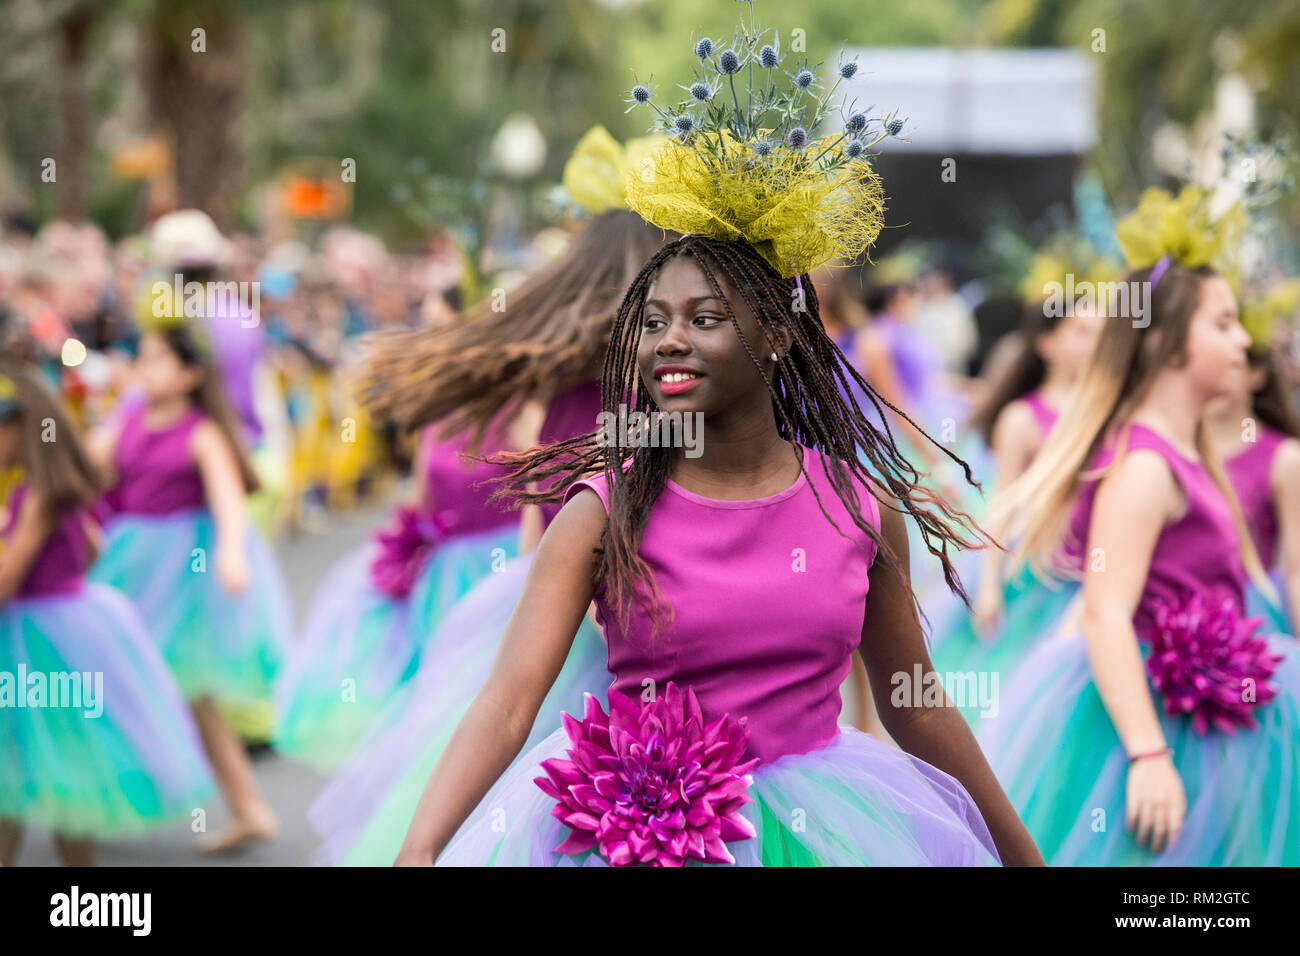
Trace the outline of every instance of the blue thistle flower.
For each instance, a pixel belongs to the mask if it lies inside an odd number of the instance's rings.
[[[897,136],[903,128],[904,124],[902,120],[894,119],[887,123],[885,129],[892,136]]]
[[[703,82],[697,82],[690,87],[689,92],[694,99],[699,102],[706,102],[711,99],[715,91],[707,84]]]
[[[865,128],[867,121],[865,114],[861,113],[854,113],[847,120],[845,126],[848,131],[852,133],[856,133],[860,132]]]
[[[856,74],[858,67],[856,61],[851,60],[839,64],[839,73],[842,78],[846,79],[850,79]]]
[[[844,148],[845,154],[850,158],[857,158],[863,153],[864,145],[860,140],[855,139],[849,141]]]
[[[697,43],[695,47],[695,53],[697,57],[703,60],[711,56],[713,51],[713,41],[707,37],[702,37]]]
[[[719,62],[719,67],[722,73],[730,75],[737,73],[741,67],[741,61],[739,55],[733,50],[727,50],[720,55]]]
[[[687,114],[681,114],[676,117],[674,121],[674,125],[679,132],[683,134],[689,134],[694,128],[694,122],[692,117]]]
[[[807,135],[806,130],[802,127],[793,127],[787,135],[787,141],[790,146],[797,149],[802,148],[805,144],[807,140]]]
[[[808,90],[811,86],[814,80],[814,74],[810,71],[805,69],[796,74],[794,78],[795,85],[801,90]]]
[[[759,61],[762,67],[769,69],[775,68],[779,62],[779,56],[776,48],[773,44],[763,45],[759,53]]]
[[[754,153],[760,157],[767,157],[773,149],[773,145],[769,140],[763,139],[753,142]]]
[[[623,101],[630,104],[624,112],[627,113],[638,106],[649,103],[655,91],[655,86],[648,84],[642,84],[638,82],[629,92],[629,96]]]

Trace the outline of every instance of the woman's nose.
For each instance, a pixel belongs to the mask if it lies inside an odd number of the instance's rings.
[[[691,348],[687,321],[679,318],[672,318],[668,323],[656,351],[660,354],[679,354],[689,352]]]

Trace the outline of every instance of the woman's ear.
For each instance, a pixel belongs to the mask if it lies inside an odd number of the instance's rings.
[[[777,348],[776,352],[778,360],[784,358],[789,352],[792,346],[794,339],[793,332],[788,326],[781,324],[774,329],[775,337],[777,341]]]

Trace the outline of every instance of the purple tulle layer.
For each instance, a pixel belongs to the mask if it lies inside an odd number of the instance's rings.
[[[754,769],[749,794],[755,799],[741,811],[756,829],[757,837],[726,844],[739,865],[914,866],[960,866],[999,865],[999,859],[987,828],[971,797],[954,778],[922,761],[846,726],[832,743],[806,754],[787,756]],[[534,783],[544,759],[564,756],[569,740],[561,729],[545,739],[500,779],[437,862],[445,866],[603,866],[607,861],[594,850],[573,856],[554,852],[571,831],[550,814],[555,802]]]

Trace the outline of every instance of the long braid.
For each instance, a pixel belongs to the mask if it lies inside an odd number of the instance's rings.
[[[646,292],[662,266],[673,257],[689,254],[700,266],[723,305],[740,341],[769,389],[780,436],[826,454],[825,473],[859,529],[874,541],[885,563],[905,581],[904,570],[877,530],[863,516],[854,480],[882,490],[890,508],[915,519],[929,552],[940,560],[949,589],[968,600],[948,552],[952,548],[978,547],[985,538],[971,518],[919,484],[921,476],[899,450],[885,418],[884,407],[910,420],[870,386],[826,333],[820,319],[816,292],[804,276],[803,310],[793,313],[795,282],[780,277],[752,248],[743,243],[689,237],[666,245],[647,262],[630,285],[614,321],[602,376],[601,411],[617,415],[619,405],[651,415],[657,411],[640,383],[636,356]],[[639,555],[639,545],[652,508],[667,483],[672,460],[668,447],[624,448],[618,442],[602,445],[594,432],[521,453],[501,455],[492,460],[515,466],[498,493],[525,502],[556,502],[580,479],[603,470],[610,487],[610,515],[600,541],[600,579],[605,582],[608,600],[626,627],[633,598],[644,606],[656,632],[669,625],[673,612],[659,600],[652,571]],[[782,350],[775,323],[781,322],[793,338],[770,380],[741,331],[730,303],[717,278],[718,269],[726,274],[758,321],[771,351]],[[884,421],[883,430],[872,423],[851,394],[856,383]],[[968,481],[977,486],[966,463],[917,428],[964,470]],[[557,482],[541,490],[529,489],[528,484],[559,476]],[[841,535],[814,486],[809,482],[820,508]]]

